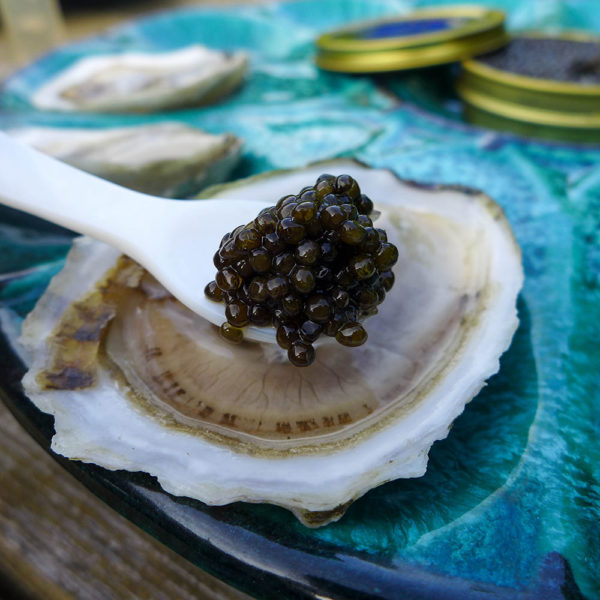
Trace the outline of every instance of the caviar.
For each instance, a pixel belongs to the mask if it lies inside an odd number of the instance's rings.
[[[285,195],[273,206],[262,210],[253,222],[239,227],[224,236],[213,261],[217,270],[216,278],[206,286],[205,293],[210,300],[226,302],[226,321],[219,330],[225,339],[238,343],[242,341],[244,325],[273,325],[277,330],[276,339],[281,348],[287,351],[290,362],[297,366],[309,366],[315,359],[314,342],[322,335],[334,337],[341,344],[351,347],[362,345],[368,338],[361,320],[375,313],[394,283],[392,268],[398,258],[397,248],[388,241],[385,231],[374,227],[369,215],[373,210],[373,201],[361,191],[358,183],[349,174],[336,176],[325,174],[319,177],[314,186],[304,187],[297,195]]]

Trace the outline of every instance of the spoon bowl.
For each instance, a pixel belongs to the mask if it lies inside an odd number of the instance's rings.
[[[251,222],[261,209],[271,205],[267,202],[242,200],[174,200],[157,197],[130,190],[88,174],[30,148],[0,132],[0,203],[42,218],[82,234],[88,235],[114,246],[141,264],[179,300],[194,312],[218,326],[225,321],[224,304],[210,301],[204,294],[204,286],[213,279],[216,271],[212,259],[223,235],[241,224]],[[248,326],[245,330],[245,338],[268,343],[276,343],[274,328]]]

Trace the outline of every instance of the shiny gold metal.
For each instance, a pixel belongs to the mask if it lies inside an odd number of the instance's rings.
[[[505,129],[526,135],[575,141],[600,142],[600,85],[589,85],[524,76],[489,66],[475,59],[463,61],[463,70],[456,86],[458,94],[465,103],[466,118],[473,123],[498,129]],[[600,38],[577,32],[570,32],[557,35],[530,33],[519,36],[529,38],[548,38],[600,42]]]
[[[352,73],[357,72],[366,73],[402,70],[448,63],[499,48],[507,42],[508,37],[504,30],[504,13],[477,6],[455,6],[418,11],[398,18],[369,21],[322,35],[317,41],[318,52],[316,62],[319,67],[332,71]],[[383,39],[361,39],[360,34],[374,27],[397,23],[406,23],[431,19],[456,19],[458,26],[441,31],[391,37]]]

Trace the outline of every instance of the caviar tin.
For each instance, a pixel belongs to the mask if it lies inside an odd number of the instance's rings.
[[[442,8],[422,10],[396,17],[362,22],[321,35],[316,41],[317,49],[316,63],[320,68],[331,71],[349,73],[369,73],[399,71],[449,63],[494,50],[506,44],[508,40],[504,27],[504,12],[477,6],[451,6]]]
[[[509,45],[498,52],[463,62],[462,72],[457,82],[457,92],[464,103],[465,116],[471,123],[497,129],[509,130],[522,135],[588,143],[600,143],[600,38],[576,32],[549,34],[532,32],[516,35]]]

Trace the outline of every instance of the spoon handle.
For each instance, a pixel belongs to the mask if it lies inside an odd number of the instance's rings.
[[[0,202],[110,244],[140,263],[181,301],[198,314],[218,325],[224,321],[223,306],[210,301],[203,294],[204,285],[214,278],[215,269],[211,258],[224,232],[230,231],[240,224],[250,222],[261,208],[265,207],[265,201],[223,200],[216,199],[193,202],[172,201],[129,190],[78,170],[28,147],[0,133]],[[271,342],[275,341],[274,334],[250,326],[246,337]]]
[[[143,217],[151,205],[165,203],[162,199],[126,189],[84,172],[43,154],[12,139],[4,133],[0,133],[0,202],[13,208],[25,211],[80,233],[86,234],[121,247],[123,240],[135,239],[147,224],[143,223]]]

